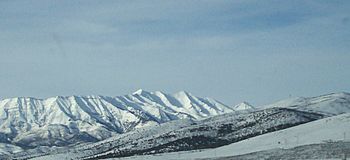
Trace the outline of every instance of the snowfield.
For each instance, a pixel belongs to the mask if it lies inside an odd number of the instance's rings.
[[[313,144],[300,146],[289,149],[273,149],[246,154],[242,155],[226,157],[209,158],[201,159],[202,160],[235,160],[239,159],[250,160],[262,159],[275,160],[294,160],[299,159],[318,160],[322,159],[323,160],[340,160],[349,159],[350,155],[350,142],[336,141],[338,142],[330,142],[318,144]]]

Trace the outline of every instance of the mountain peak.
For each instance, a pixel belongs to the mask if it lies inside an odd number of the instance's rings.
[[[233,107],[233,108],[235,111],[248,110],[255,110],[255,107],[254,107],[250,104],[249,103],[244,101],[244,102],[238,104]]]
[[[141,95],[146,93],[150,93],[149,92],[142,89],[139,89],[137,90],[131,94],[135,95]]]

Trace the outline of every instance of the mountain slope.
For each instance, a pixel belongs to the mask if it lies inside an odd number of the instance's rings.
[[[0,143],[14,144],[24,148],[32,148],[38,146],[66,146],[72,144],[77,144],[87,142],[96,142],[118,134],[124,133],[134,129],[150,125],[155,125],[179,119],[192,119],[197,120],[216,115],[232,112],[233,109],[213,99],[196,97],[189,93],[185,92],[180,92],[172,95],[159,92],[148,92],[143,90],[139,90],[132,94],[114,97],[100,96],[75,96],[65,97],[59,96],[46,99],[27,98],[23,97],[0,100]]]
[[[292,127],[282,130],[265,134],[251,138],[235,143],[214,149],[200,150],[193,152],[172,153],[168,153],[160,155],[154,156],[136,156],[132,158],[128,158],[129,160],[133,159],[137,160],[146,159],[158,160],[167,159],[195,159],[215,157],[222,157],[233,156],[268,150],[273,149],[288,149],[300,146],[337,142],[341,141],[349,143],[350,139],[350,113],[347,113],[318,120]],[[234,157],[231,159],[245,159],[245,157]],[[260,160],[261,158],[255,158]],[[304,159],[303,157],[298,159]]]
[[[286,128],[319,119],[323,117],[323,115],[312,113],[298,111],[290,109],[277,108],[273,108],[249,113],[242,113],[236,112],[214,117],[200,121],[187,123],[188,124],[172,122],[174,124],[166,124],[163,126],[152,127],[148,129],[139,130],[127,133],[126,135],[105,140],[98,143],[74,148],[67,151],[63,151],[64,154],[55,155],[61,159],[67,158],[90,159],[103,158],[120,157],[143,154],[152,154],[157,153],[199,149],[208,148],[213,148],[225,145],[266,133]],[[44,158],[54,158],[49,156]],[[174,127],[170,129],[169,127]]]
[[[263,106],[260,108],[271,108],[275,107],[290,108],[306,111],[317,112],[325,114],[334,115],[338,115],[344,113],[349,113],[350,111],[350,93],[341,92],[339,93],[335,93],[314,97],[309,97],[305,98],[305,97],[292,98],[284,100],[278,101],[278,102]]]

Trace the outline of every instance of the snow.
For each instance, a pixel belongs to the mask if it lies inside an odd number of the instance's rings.
[[[231,108],[215,100],[209,101],[202,101],[203,98],[196,97],[189,93],[183,91],[175,94],[168,94],[157,91],[155,92],[149,92],[141,89],[131,94],[116,97],[98,96],[58,96],[45,99],[40,99],[25,97],[9,98],[0,101],[0,136],[4,135],[6,137],[1,137],[4,141],[11,140],[7,143],[12,143],[28,147],[34,147],[37,145],[57,145],[56,142],[61,141],[68,144],[85,141],[82,139],[69,139],[86,133],[94,139],[100,140],[105,139],[117,134],[121,134],[132,130],[136,128],[141,128],[145,126],[151,126],[175,120],[188,118],[198,120],[217,115],[232,112]],[[37,144],[37,141],[46,141],[45,144]],[[57,141],[51,142],[52,138],[58,138]]]
[[[137,95],[146,94],[143,92],[148,92],[143,90],[143,89],[138,89],[137,91],[133,92],[133,95]]]
[[[23,149],[14,145],[2,143],[0,143],[0,155],[9,154],[12,152],[15,153],[22,151],[23,151]]]
[[[165,148],[161,147],[154,151],[164,150],[173,151],[186,148],[192,148],[197,146],[191,145],[186,142],[182,143],[181,140],[189,139],[196,139],[195,142],[203,143],[202,145],[210,146],[216,142],[221,141],[232,142],[250,135],[254,135],[261,134],[272,128],[281,129],[285,126],[289,125],[290,126],[308,122],[323,117],[317,114],[300,112],[294,110],[273,108],[275,109],[268,109],[251,113],[241,113],[236,112],[214,117],[200,121],[195,122],[180,120],[182,121],[174,121],[155,127],[145,128],[126,133],[97,143],[76,148],[72,148],[68,151],[55,152],[60,154],[46,157],[46,158],[55,157],[78,159],[87,156],[91,158],[99,157],[116,153],[125,153],[135,151],[140,152],[151,149],[158,146],[165,146]],[[212,143],[207,143],[196,137],[204,137],[204,139],[211,139]],[[180,140],[178,145],[172,145],[171,143],[178,140]],[[71,154],[67,157],[67,153],[77,153],[72,156]],[[242,126],[250,126],[244,128]],[[227,131],[231,129],[231,133]]]
[[[245,101],[233,107],[229,107],[218,101],[210,98],[201,98],[184,91],[173,94],[169,94],[158,91],[152,92],[139,90],[131,94],[116,97],[98,96],[71,96],[67,97],[59,96],[43,99],[21,97],[5,99],[0,101],[0,136],[3,143],[0,147],[0,155],[21,151],[20,146],[32,147],[41,146],[39,150],[52,150],[46,146],[75,145],[79,143],[101,141],[91,145],[98,145],[105,142],[99,140],[117,140],[121,137],[139,138],[167,132],[179,130],[191,124],[191,120],[214,121],[220,117],[212,117],[218,115],[226,115],[232,112],[238,116],[242,114],[273,107],[289,108],[304,111],[321,113],[332,117],[252,138],[229,145],[215,149],[172,153],[158,155],[133,157],[126,159],[154,159],[158,157],[164,159],[186,159],[236,155],[275,148],[289,148],[301,145],[341,140],[350,136],[349,128],[350,106],[350,93],[337,93],[307,98],[301,97],[284,100],[268,105],[255,108]],[[139,134],[138,131],[148,129],[147,135]],[[191,119],[180,124],[176,119]],[[84,134],[85,138],[79,139]],[[65,155],[59,158],[64,159]],[[32,153],[37,152],[33,149]]]
[[[317,144],[332,141],[350,141],[350,113],[335,116],[311,122],[297,126],[274,132],[255,137],[215,149],[211,149],[191,151],[180,152],[160,154],[156,155],[138,156],[123,158],[119,158],[122,160],[133,160],[150,159],[154,160],[175,159],[194,159],[201,158],[222,157],[238,155],[260,151],[271,149],[280,148],[286,149],[304,145],[313,144]]]
[[[288,108],[292,108],[301,110],[308,111],[318,112],[331,115],[336,115],[350,112],[350,93],[341,92],[339,93],[334,93],[315,97],[311,97],[307,98],[303,97],[291,98],[267,105],[259,107],[260,108],[270,108],[277,107]]]
[[[256,110],[256,108],[251,105],[247,102],[243,102],[239,104],[238,104],[232,108],[236,111],[249,110],[254,111],[252,110]]]

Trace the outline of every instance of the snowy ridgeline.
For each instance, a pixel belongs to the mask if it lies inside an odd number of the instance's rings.
[[[32,157],[56,159],[85,158],[98,158],[121,157],[142,154],[152,154],[166,152],[180,151],[219,147],[218,149],[241,143],[252,139],[278,132],[282,129],[291,129],[308,124],[312,121],[329,116],[334,116],[350,112],[350,95],[346,93],[329,94],[317,97],[288,99],[269,105],[264,106],[257,109],[245,102],[231,108],[213,99],[196,97],[183,91],[173,95],[156,92],[148,92],[140,90],[130,95],[115,97],[92,96],[84,97],[57,97],[41,100],[30,98],[23,98],[5,99],[0,102],[0,133],[1,141],[4,147],[0,146],[0,155],[12,158],[24,159]],[[26,147],[37,147],[20,153],[23,148],[17,146]],[[44,147],[54,145],[63,147]],[[93,144],[83,144],[88,141]],[[15,154],[8,154],[12,152],[20,152]],[[282,144],[281,140],[275,143]],[[101,142],[100,140],[111,137]]]
[[[148,92],[143,90],[139,90],[134,93],[129,95],[115,97],[97,96],[75,96],[65,97],[59,96],[46,99],[24,98],[13,98],[0,101],[0,143],[12,144],[25,148],[33,148],[39,146],[64,146],[86,142],[95,142],[130,131],[136,128],[140,128],[146,126],[151,126],[179,119],[190,119],[197,120],[234,111],[234,109],[223,104],[213,99],[196,97],[189,93],[185,92],[181,92],[174,94],[167,94],[160,92]]]

